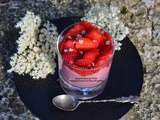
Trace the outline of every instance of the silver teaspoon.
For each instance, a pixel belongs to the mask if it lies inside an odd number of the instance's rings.
[[[52,101],[52,102],[56,107],[65,111],[73,111],[82,103],[100,103],[111,102],[126,103],[130,103],[135,104],[133,103],[138,103],[138,101],[139,97],[137,96],[122,97],[113,99],[99,100],[91,100],[81,101],[79,100],[75,97],[71,95],[61,94],[63,95],[59,95],[53,98]]]

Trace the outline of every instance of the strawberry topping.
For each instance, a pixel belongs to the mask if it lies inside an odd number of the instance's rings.
[[[62,56],[65,62],[70,63],[68,64],[73,64],[74,62],[74,61],[78,55],[77,52],[73,51],[74,52],[68,52],[63,54]]]
[[[94,49],[89,51],[88,51],[84,54],[83,58],[79,59],[74,63],[79,66],[87,67],[91,66],[92,63],[96,58],[99,54],[99,50],[98,49]]]
[[[94,27],[93,26],[90,22],[86,21],[82,21],[81,24],[82,25],[84,26],[86,30],[90,30]]]
[[[74,37],[75,36],[79,33],[80,33],[85,30],[85,27],[84,26],[80,24],[78,24],[74,25],[67,33],[66,36]]]
[[[77,41],[76,42],[76,46],[75,44],[76,49],[86,50],[91,49],[97,48],[98,46],[98,41],[92,41],[91,39],[87,38],[81,38]]]
[[[91,60],[89,61],[93,62],[99,54],[99,50],[98,49],[94,49],[89,51],[88,51],[84,54],[83,58],[86,59]]]
[[[77,73],[86,76],[84,75],[92,74],[98,71],[100,66],[107,65],[113,54],[113,51],[112,38],[108,32],[105,32],[101,30],[101,29],[87,21],[82,21],[77,24],[76,24],[67,31],[59,45],[60,52],[64,61],[65,62],[69,65],[65,64]],[[90,69],[90,70],[85,71],[87,70],[76,69],[78,68],[83,68]],[[91,69],[92,68],[99,68],[97,69]]]
[[[75,48],[74,44],[72,40],[66,40],[66,42],[64,44],[64,48]]]
[[[77,59],[79,60],[75,61],[75,64],[81,67],[86,67],[87,66],[88,67],[91,63],[92,62],[88,59]]]
[[[112,39],[111,35],[107,32],[104,32],[104,34],[107,40],[111,41]]]
[[[92,40],[97,40],[99,45],[100,44],[104,41],[104,38],[101,32],[101,31],[93,29],[94,30],[92,30],[87,34],[84,36]]]

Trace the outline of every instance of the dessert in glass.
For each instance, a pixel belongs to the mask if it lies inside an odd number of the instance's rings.
[[[81,21],[79,22],[74,24],[68,27],[59,35],[57,44],[58,54],[58,62],[60,81],[61,86],[64,91],[68,94],[74,95],[75,96],[80,99],[89,99],[95,97],[100,94],[103,90],[106,84],[109,75],[110,69],[111,66],[114,53],[114,49],[113,42],[111,35],[106,31],[104,31],[101,27],[91,23],[87,21]]]

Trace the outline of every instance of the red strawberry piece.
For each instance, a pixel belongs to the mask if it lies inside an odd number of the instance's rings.
[[[83,58],[86,59],[90,60],[90,62],[93,62],[99,54],[99,50],[97,49],[93,49],[88,51],[84,54]]]
[[[106,49],[101,51],[104,51],[112,50],[113,45],[112,41],[112,37],[111,36],[108,32],[104,32],[103,37],[104,35],[105,40],[103,42],[100,46],[100,48],[104,49]]]
[[[101,54],[104,55],[111,55],[113,51],[112,48],[112,46],[108,45],[110,46],[105,45],[107,46],[103,46],[101,49]]]
[[[74,42],[71,40],[66,40],[66,42],[64,42],[64,48],[74,48],[75,46],[74,47]]]
[[[78,51],[74,48],[70,48],[69,47],[68,52],[76,52],[74,53],[78,54]]]
[[[73,64],[74,62],[74,61],[78,55],[78,53],[74,51],[72,52],[68,52],[63,54],[62,56],[65,62],[70,63],[68,64]]]
[[[92,62],[88,59],[82,59],[84,58],[80,59],[79,59],[75,61],[75,64],[82,67],[86,67],[90,65],[91,63]]]
[[[74,62],[74,61],[73,57],[67,54],[64,54],[63,57],[64,61],[70,64],[73,64]]]
[[[87,30],[91,30],[93,27],[92,23],[91,23],[87,21],[81,21],[80,24],[84,26],[86,29]]]
[[[81,34],[77,34],[75,38],[75,40],[78,40],[82,38],[83,36]]]
[[[93,65],[91,65],[96,58],[99,54],[99,50],[97,49],[92,49],[94,50],[90,50],[85,53],[82,59],[78,59],[75,63],[77,65],[83,67],[89,67]]]
[[[106,65],[107,61],[108,63],[109,57],[106,55],[102,55],[104,56],[100,56],[96,61],[95,66],[98,67],[104,65]]]
[[[87,34],[84,36],[92,40],[96,40],[100,43],[99,44],[103,42],[104,40],[104,38],[101,32],[101,31],[93,29],[94,30],[92,30]]]
[[[65,48],[64,50],[63,48],[63,53],[61,54],[71,52],[76,52],[78,54],[77,50],[73,48]]]
[[[107,47],[107,46],[103,48],[101,52],[101,55],[97,58],[96,63],[95,67],[96,65],[96,67],[104,65],[108,63],[110,58],[111,58],[112,54],[112,49],[109,48],[111,47]]]
[[[76,42],[76,46],[75,44],[76,49],[86,50],[91,49],[97,48],[98,46],[98,45],[97,41],[92,41],[91,39],[87,38],[81,38],[77,41]]]
[[[73,27],[69,29],[66,35],[66,38],[68,36],[73,37],[77,35],[79,33],[80,33],[85,30],[85,27],[83,26],[79,23],[73,26]]]
[[[112,37],[111,36],[108,32],[104,32],[104,34],[107,40],[112,41]]]
[[[106,41],[105,45],[110,45],[108,46],[112,47],[112,39],[111,35],[107,32],[104,32],[104,35],[106,39]],[[108,42],[108,43],[107,44],[107,42]]]

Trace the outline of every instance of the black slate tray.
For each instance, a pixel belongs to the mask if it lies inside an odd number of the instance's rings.
[[[42,120],[116,120],[123,116],[124,114],[128,112],[133,105],[129,103],[121,104],[123,103],[103,103],[87,104],[83,104],[78,107],[78,109],[72,112],[66,112],[58,109],[52,105],[52,98],[57,95],[64,93],[61,88],[57,80],[58,78],[58,72],[56,71],[55,75],[48,76],[46,80],[38,80],[40,81],[33,80],[28,76],[20,76],[14,73],[14,78],[17,89],[20,96],[26,107],[30,109],[33,114],[34,114]],[[93,99],[106,99],[132,95],[139,95],[142,87],[143,81],[143,69],[141,60],[135,47],[128,38],[125,38],[122,43],[123,43],[121,51],[116,52],[114,57],[108,82],[104,91],[101,95]],[[58,31],[61,32],[64,28],[73,23],[79,21],[80,17],[67,17],[69,18],[64,18],[53,20],[53,23],[58,27]]]

